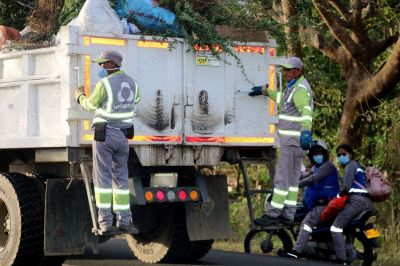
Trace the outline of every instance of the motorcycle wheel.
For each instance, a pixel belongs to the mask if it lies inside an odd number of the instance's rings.
[[[279,252],[291,250],[293,247],[293,241],[289,234],[287,230],[281,229],[270,231],[265,231],[257,229],[252,229],[247,233],[244,243],[245,253],[278,255]]]
[[[373,247],[374,247],[373,239],[368,239],[363,232],[359,232],[353,240],[353,244],[355,251],[356,254],[355,259],[352,263],[352,265],[356,265],[356,266],[360,265],[363,266],[371,266],[376,259],[378,257],[374,253]]]

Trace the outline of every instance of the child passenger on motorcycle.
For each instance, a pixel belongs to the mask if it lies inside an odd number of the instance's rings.
[[[343,229],[355,216],[364,211],[372,208],[373,204],[366,189],[365,176],[360,164],[354,159],[354,152],[352,147],[347,144],[342,144],[337,147],[336,151],[339,163],[345,168],[344,171],[343,182],[339,194],[340,196],[349,195],[349,198],[343,210],[340,211],[333,223],[330,229],[337,260],[345,264],[346,262],[345,240],[343,234]]]
[[[287,252],[287,257],[298,258],[301,253],[305,252],[309,236],[312,232],[312,228],[316,226],[320,221],[320,215],[324,208],[332,198],[336,197],[339,191],[338,171],[332,162],[329,158],[329,153],[326,144],[320,140],[314,140],[308,154],[309,159],[313,166],[310,172],[309,172],[300,180],[299,187],[303,187],[307,186],[304,193],[304,205],[309,211],[308,213],[302,222],[297,240],[293,249]]]

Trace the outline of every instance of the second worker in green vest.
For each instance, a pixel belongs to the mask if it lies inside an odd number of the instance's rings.
[[[129,146],[128,139],[133,138],[133,126],[132,121],[134,113],[134,106],[140,99],[140,91],[135,81],[120,69],[122,60],[122,56],[118,52],[112,51],[103,51],[98,58],[94,59],[95,63],[99,64],[100,68],[98,74],[101,79],[96,85],[90,96],[85,95],[81,86],[75,92],[75,97],[79,103],[88,111],[94,113],[93,124],[94,131],[93,154],[93,176],[96,204],[98,208],[98,222],[101,234],[106,234],[111,233],[116,230],[113,224],[113,215],[111,207],[116,214],[116,225],[119,230],[132,234],[138,233],[138,231],[132,224],[132,215],[130,209],[130,205],[128,181],[128,168]]]
[[[286,225],[291,225],[293,222],[297,201],[299,179],[301,172],[302,161],[305,155],[305,150],[309,149],[311,144],[312,138],[311,131],[312,127],[313,103],[313,94],[309,84],[302,74],[303,64],[302,59],[295,57],[288,57],[282,65],[284,78],[288,83],[286,88],[283,93],[274,90],[270,90],[265,86],[256,86],[251,89],[250,96],[263,95],[268,96],[278,104],[279,125],[278,126],[280,149],[280,155],[276,167],[274,180],[273,196],[271,201],[268,205],[266,212],[263,216],[254,220],[255,225],[266,226],[273,225],[280,222]]]

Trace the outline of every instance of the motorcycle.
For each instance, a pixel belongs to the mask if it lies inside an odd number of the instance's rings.
[[[379,247],[378,239],[380,234],[375,227],[376,215],[373,210],[367,210],[354,217],[350,223],[342,230],[346,240],[346,246],[347,260],[354,265],[370,266],[376,260],[377,256],[373,249]],[[271,254],[274,252],[279,256],[286,256],[286,251],[291,250],[299,232],[301,223],[307,214],[307,210],[302,204],[298,204],[293,226],[289,227],[282,225],[263,227],[259,227],[253,226],[246,236],[244,244],[245,252],[250,253],[258,252]],[[302,255],[303,258],[324,261],[334,261],[335,255],[331,237],[330,227],[330,223],[322,223],[315,227],[312,232],[305,251]]]

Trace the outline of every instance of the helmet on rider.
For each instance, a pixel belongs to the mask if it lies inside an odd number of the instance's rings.
[[[313,165],[320,165],[325,162],[329,159],[329,152],[327,146],[325,142],[321,140],[313,140],[311,146],[311,147],[307,154],[310,160]]]

